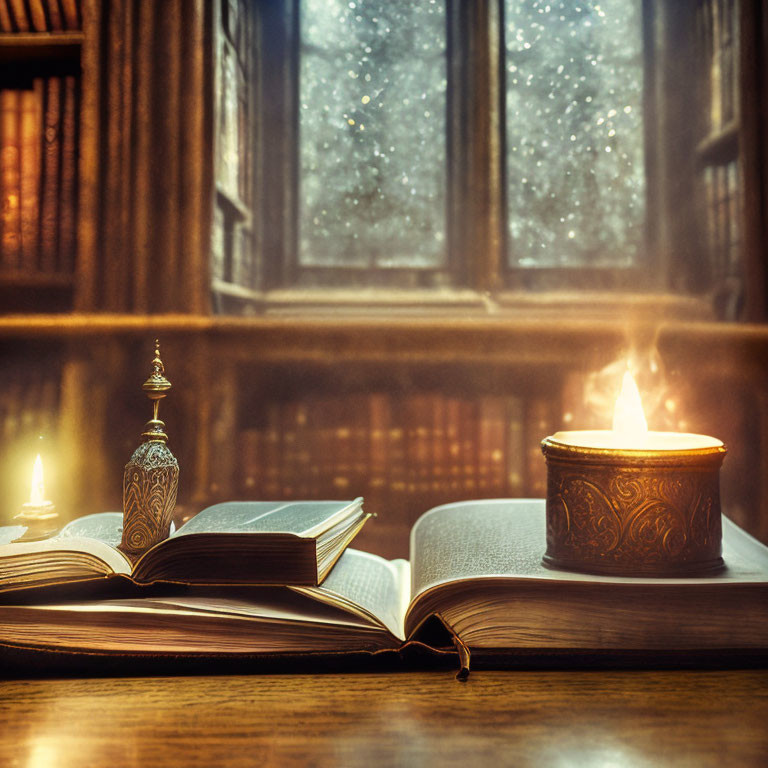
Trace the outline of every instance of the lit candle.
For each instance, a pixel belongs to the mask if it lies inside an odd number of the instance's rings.
[[[51,502],[45,500],[44,476],[42,459],[40,453],[36,457],[33,467],[30,494],[29,506],[35,507],[52,506]]]
[[[54,534],[58,529],[57,523],[58,515],[52,502],[45,499],[43,464],[40,454],[37,454],[33,466],[29,502],[22,505],[22,511],[14,518],[27,527],[25,533],[16,541],[20,542],[37,540],[47,538]]]
[[[639,391],[632,374],[628,371],[624,374],[621,390],[615,402],[612,430],[580,430],[556,432],[549,440],[576,447],[599,449],[641,451],[670,451],[708,449],[724,446],[721,440],[705,435],[686,433],[649,431]]]
[[[548,468],[547,503],[547,550],[543,561],[550,567],[623,576],[632,575],[671,576],[702,573],[722,568],[719,471],[726,449],[720,440],[706,435],[649,431],[638,389],[632,375],[626,371],[615,406],[612,430],[561,431],[541,441]]]

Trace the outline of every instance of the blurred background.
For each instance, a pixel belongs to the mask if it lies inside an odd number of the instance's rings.
[[[637,378],[651,429],[699,432],[725,440],[729,451],[722,474],[724,512],[768,543],[768,334],[766,308],[768,14],[759,0],[479,0],[470,4],[451,0],[0,0],[0,523],[9,524],[28,497],[34,457],[43,456],[47,493],[64,519],[121,506],[122,471],[152,410],[140,387],[148,374],[156,336],[174,389],[160,407],[180,467],[179,520],[220,499],[364,498],[377,517],[358,539],[359,546],[389,557],[407,556],[409,526],[432,505],[468,498],[545,496],[546,474],[539,441],[559,429],[608,428],[623,372],[629,366]]]

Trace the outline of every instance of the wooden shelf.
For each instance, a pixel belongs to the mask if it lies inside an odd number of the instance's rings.
[[[18,271],[0,272],[0,288],[8,287],[31,288],[52,288],[71,289],[74,284],[74,279],[72,274],[68,273],[36,273],[18,270]]]
[[[80,51],[84,38],[83,32],[79,31],[66,32],[10,33],[0,34],[0,61],[26,62],[36,60],[77,60],[80,55]]]

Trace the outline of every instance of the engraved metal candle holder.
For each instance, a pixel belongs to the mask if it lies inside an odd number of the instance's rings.
[[[168,537],[178,490],[179,464],[168,447],[164,423],[158,417],[159,402],[171,388],[171,382],[164,376],[165,370],[159,353],[159,343],[156,339],[152,371],[142,388],[153,403],[153,418],[148,421],[142,434],[143,442],[135,451],[125,467],[123,481],[123,529],[120,549],[133,559],[137,558],[146,550]]]
[[[638,450],[590,448],[562,443],[548,436],[541,444],[547,465],[546,534],[547,547],[543,560],[548,567],[582,572],[620,576],[680,577],[714,572],[723,568],[719,472],[726,450],[723,445],[685,450]]]

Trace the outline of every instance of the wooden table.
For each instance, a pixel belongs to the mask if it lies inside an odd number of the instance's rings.
[[[373,767],[382,765],[487,766],[697,766],[768,766],[768,670],[745,671],[476,671],[462,684],[447,671],[345,674],[0,681],[0,765],[32,768],[103,766],[230,766],[337,765]]]

